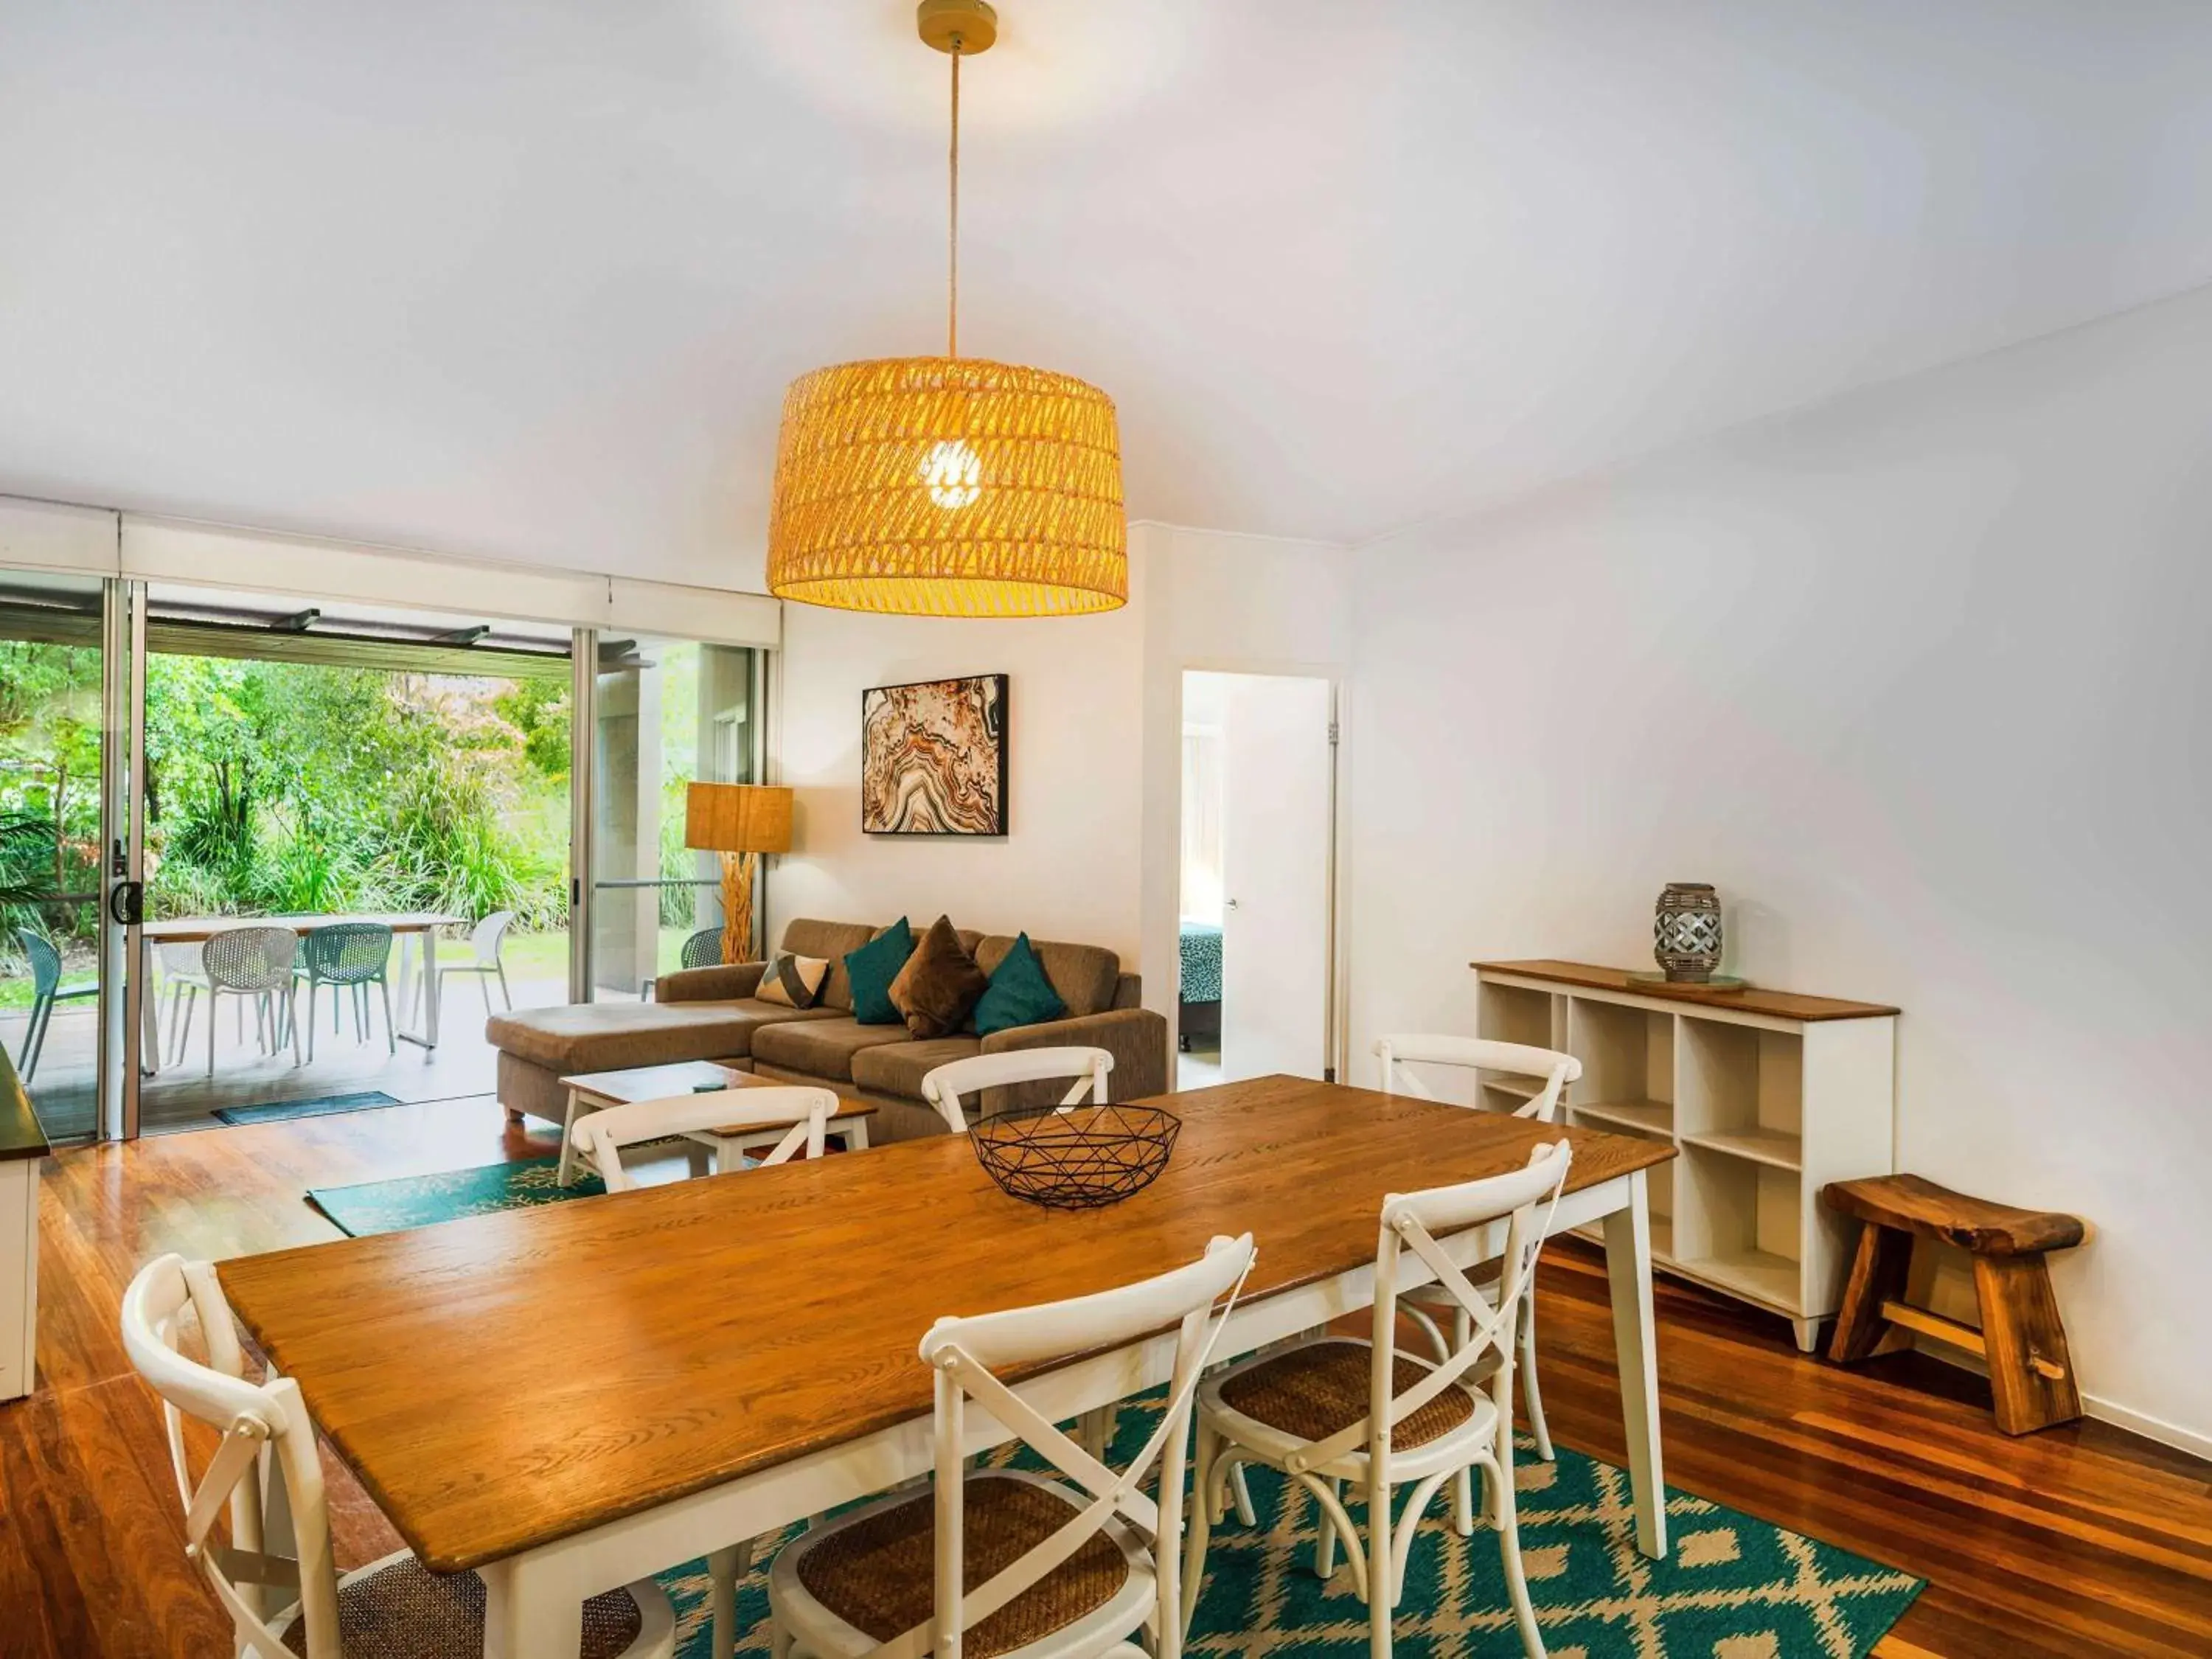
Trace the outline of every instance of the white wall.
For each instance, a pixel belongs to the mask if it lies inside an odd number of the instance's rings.
[[[1993,1198],[2081,1212],[2099,1236],[2056,1268],[2075,1361],[2100,1412],[2212,1451],[2212,1340],[2201,1311],[2212,1227],[2212,289],[1684,448],[1495,517],[1420,530],[1356,554],[1360,800],[1353,842],[1355,1052],[1378,1028],[1472,1029],[1471,957],[1548,955],[1635,966],[1649,960],[1650,900],[1670,878],[1715,881],[1729,902],[1731,965],[1770,985],[1901,1005],[1900,1166]]]
[[[923,927],[942,910],[961,926],[1105,945],[1121,952],[1126,969],[1145,974],[1146,1006],[1172,1012],[1179,854],[1180,728],[1176,708],[1182,667],[1326,667],[1348,655],[1350,632],[1340,549],[1140,524],[1132,526],[1130,605],[1103,617],[964,622],[865,617],[799,605],[786,606],[782,684],[774,712],[782,781],[797,789],[797,852],[777,860],[769,882],[770,934],[793,915],[888,921],[904,911]],[[1010,674],[1010,834],[1002,840],[864,837],[858,830],[860,697],[867,686],[993,671]]]
[[[1142,920],[1145,1003],[1175,1021],[1180,871],[1182,684],[1185,669],[1308,672],[1341,678],[1349,665],[1352,643],[1348,559],[1344,549],[1329,544],[1141,524],[1133,527],[1133,556],[1145,568]],[[1340,758],[1340,781],[1349,770],[1349,751]]]
[[[1136,958],[1142,607],[1135,592],[1131,605],[1101,617],[1027,620],[950,621],[866,616],[796,605],[787,607],[781,696],[773,702],[782,781],[796,788],[795,852],[777,860],[769,883],[770,936],[795,915],[884,923],[907,913],[919,931],[944,912],[960,927],[1097,944],[1117,950],[1132,967]],[[869,836],[860,832],[860,694],[874,685],[992,672],[1009,674],[1009,833],[1003,838]]]

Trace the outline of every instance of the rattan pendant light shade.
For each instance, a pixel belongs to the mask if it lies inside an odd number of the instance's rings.
[[[959,58],[990,44],[996,17],[980,0],[925,0],[920,18],[923,40],[952,54],[954,254],[946,356],[858,361],[815,370],[792,383],[784,403],[769,538],[768,585],[778,598],[850,610],[957,617],[1071,615],[1113,609],[1127,602],[1127,555],[1116,416],[1111,399],[1087,382],[1053,372],[952,355],[957,346],[957,100]]]

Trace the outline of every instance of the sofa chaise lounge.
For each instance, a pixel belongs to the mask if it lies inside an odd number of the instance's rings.
[[[686,969],[659,979],[657,1002],[588,1004],[502,1013],[487,1022],[487,1038],[498,1051],[497,1093],[511,1120],[528,1115],[562,1122],[566,1110],[563,1075],[701,1060],[721,1060],[781,1081],[824,1085],[878,1109],[872,1137],[880,1142],[945,1132],[948,1127],[921,1096],[921,1080],[933,1067],[969,1054],[1063,1045],[1099,1046],[1115,1054],[1111,1097],[1121,1101],[1162,1093],[1167,1087],[1167,1024],[1163,1016],[1139,1006],[1139,979],[1121,971],[1117,953],[1092,945],[1031,940],[1039,962],[1068,1012],[1063,1018],[977,1036],[969,1032],[918,1042],[902,1025],[859,1024],[843,957],[884,931],[867,925],[794,918],[785,928],[780,950],[830,961],[831,968],[817,1006],[802,1011],[762,1000],[755,994],[766,964],[753,963]],[[985,1115],[1056,1100],[1056,1086],[986,1092],[980,1107]],[[1014,945],[1012,938],[961,932],[961,942],[988,974]]]

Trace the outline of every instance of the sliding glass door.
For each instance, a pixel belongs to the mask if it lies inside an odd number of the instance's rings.
[[[762,709],[764,653],[756,648],[649,636],[613,638],[601,634],[592,638],[589,733],[579,741],[580,817],[588,823],[589,881],[575,937],[581,942],[575,991],[580,1000],[617,1000],[647,995],[652,981],[684,965],[687,941],[719,932],[723,921],[715,855],[684,848],[684,789],[693,781],[746,783],[758,781],[763,756]]]
[[[0,572],[0,1039],[50,1139],[63,1141],[133,1132],[137,1045],[131,944],[142,873],[131,801],[137,688],[132,650],[143,650],[142,589],[119,580],[27,572]]]

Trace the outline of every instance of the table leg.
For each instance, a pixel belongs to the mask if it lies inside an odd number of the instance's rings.
[[[434,1050],[439,1043],[441,1003],[437,957],[437,943],[434,932],[408,932],[399,936],[401,995],[400,1006],[411,1018],[419,995],[421,1012],[419,1027],[397,1032],[400,1039]]]
[[[863,1116],[854,1120],[843,1131],[846,1147],[848,1152],[860,1152],[867,1150],[869,1146],[868,1120]]]
[[[1630,1203],[1604,1217],[1604,1231],[1624,1425],[1634,1498],[1638,1548],[1646,1556],[1663,1559],[1668,1551],[1663,1471],[1661,1452],[1647,1184],[1644,1170],[1630,1176]]]
[[[556,1564],[533,1562],[526,1557],[488,1565],[479,1571],[487,1589],[483,1659],[543,1659],[580,1652],[582,1642],[582,1596]]]

